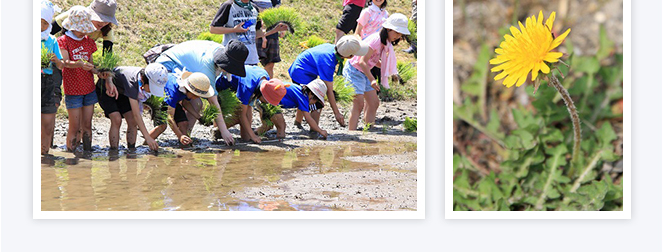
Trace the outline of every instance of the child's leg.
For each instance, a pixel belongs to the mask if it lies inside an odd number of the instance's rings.
[[[243,127],[242,128],[240,124],[240,134],[242,139],[246,141],[249,140],[250,140],[250,135],[249,131],[251,131],[253,130],[251,126],[247,129]],[[248,110],[247,108],[246,115],[245,115],[248,119],[250,125],[252,121],[252,114],[253,112],[250,106]],[[241,115],[242,112],[239,108],[238,110]],[[240,114],[236,117],[239,118]]]
[[[275,63],[271,62],[272,63],[268,63],[264,65],[264,69],[266,70],[270,77],[271,78],[275,77],[274,76],[274,69]]]
[[[296,113],[295,124],[299,124],[301,125],[303,118],[303,112],[299,110],[298,109]]]
[[[108,115],[111,122],[111,125],[109,131],[109,139],[110,149],[118,149],[119,145],[120,128],[121,128],[122,121],[122,117],[119,112],[113,112]]]
[[[380,101],[376,91],[372,90],[364,93],[364,97],[366,101],[365,122],[373,124],[375,121],[377,109],[378,109]]]
[[[46,114],[42,113],[41,116],[41,154],[44,155],[48,154],[53,136],[55,120],[55,114]]]
[[[186,113],[186,115],[188,122],[188,127],[186,131],[182,131],[185,132],[191,132],[197,120],[191,113]],[[198,99],[194,99],[190,101],[190,102],[192,106],[196,112],[200,113],[203,104],[201,99],[199,97]]]
[[[358,123],[361,112],[364,107],[364,95],[360,94],[356,94],[353,100],[353,105],[352,110],[350,114],[349,125],[349,130],[357,130]]]
[[[321,110],[323,109],[317,109],[313,111],[311,111],[311,115],[314,120],[315,120],[317,124],[320,124],[320,120]]]
[[[80,127],[82,108],[78,107],[80,108],[67,109],[68,115],[68,122],[69,122],[67,135],[66,140],[67,151],[74,151],[78,145],[80,141],[78,138]]]
[[[127,130],[126,135],[127,147],[131,149],[135,148],[135,146],[137,135],[137,130],[138,130],[136,121],[135,120],[131,111],[124,113],[124,117],[127,123]]]
[[[277,131],[277,138],[285,138],[285,132],[286,126],[284,118],[282,113],[278,113],[271,117],[270,119],[276,127]]]
[[[163,133],[167,128],[167,124],[161,124],[152,129],[149,133],[150,135],[153,139],[157,139],[159,135]]]
[[[181,132],[186,135],[189,136],[189,122],[187,121],[181,121],[183,122],[178,122],[177,125]]]
[[[82,118],[81,127],[82,137],[84,150],[86,151],[90,151],[91,149],[92,132],[91,131],[91,123],[94,111],[94,105],[87,105],[89,106],[84,106],[82,109],[82,113],[81,120]]]

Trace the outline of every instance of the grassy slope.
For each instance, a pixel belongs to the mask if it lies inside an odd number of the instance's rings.
[[[223,0],[185,0],[173,1],[151,0],[139,0],[137,1],[120,1],[116,14],[119,24],[115,29],[116,39],[114,51],[120,55],[122,59],[120,65],[144,66],[143,53],[153,46],[159,43],[177,43],[197,38],[199,33],[209,30],[209,25]],[[276,64],[275,73],[278,78],[289,80],[287,70],[293,61],[304,49],[298,45],[300,41],[304,41],[311,35],[317,35],[331,42],[334,38],[335,26],[342,13],[342,0],[284,0],[282,5],[299,9],[305,24],[309,27],[298,30],[296,34],[287,36],[281,40],[281,54],[282,62]],[[389,13],[402,13],[409,17],[411,13],[411,0],[391,0],[387,9]],[[401,41],[396,49],[398,61],[416,62],[412,54],[405,54],[399,50],[409,47],[405,41]],[[77,4],[87,6],[91,0],[55,0],[53,1],[65,10]],[[395,87],[402,90],[416,90],[416,78],[407,83],[405,87]],[[98,42],[99,48],[101,48],[100,40]]]

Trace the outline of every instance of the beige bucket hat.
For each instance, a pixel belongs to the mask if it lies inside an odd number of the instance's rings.
[[[68,30],[76,31],[84,33],[93,33],[96,29],[91,20],[91,16],[87,7],[82,6],[78,5],[70,8],[68,12],[69,12],[69,16],[63,21],[63,27]]]

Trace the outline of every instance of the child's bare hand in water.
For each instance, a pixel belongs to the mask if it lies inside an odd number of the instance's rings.
[[[153,139],[150,137],[149,136],[146,140],[146,142],[150,149],[154,151],[157,151],[159,147],[157,142]]]
[[[320,134],[322,135],[324,139],[326,139],[328,135],[327,131],[325,130],[321,130]]]
[[[338,114],[335,114],[335,118],[337,121],[341,126],[341,127],[345,127],[344,117],[340,113],[336,113]]]
[[[184,144],[182,145],[187,145],[193,142],[192,141],[187,135],[183,135],[178,139],[180,140],[180,143]]]

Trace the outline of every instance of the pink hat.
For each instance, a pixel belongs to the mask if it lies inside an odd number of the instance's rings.
[[[275,78],[270,80],[261,82],[260,90],[264,98],[271,104],[275,106],[279,105],[280,101],[285,95],[287,91],[286,88],[290,86],[289,84],[285,84],[280,80]]]

